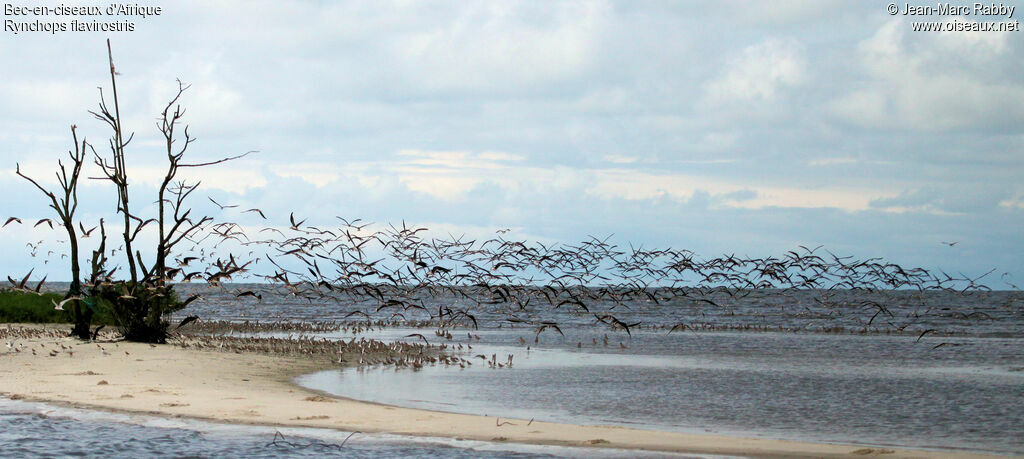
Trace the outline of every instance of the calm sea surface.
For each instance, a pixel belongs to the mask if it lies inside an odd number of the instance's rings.
[[[521,445],[435,438],[419,438],[388,435],[351,434],[332,430],[281,428],[219,424],[204,421],[111,413],[64,408],[40,403],[7,400],[0,398],[0,449],[3,457],[93,457],[116,458],[165,457],[244,457],[267,458],[289,457],[300,458],[338,457],[351,458],[448,458],[620,457],[624,454],[633,457],[660,457],[638,451],[611,451],[591,448]],[[687,456],[678,455],[670,457],[711,458],[715,456]]]
[[[629,333],[609,328],[590,315],[560,310],[474,310],[480,329],[451,328],[451,339],[435,335],[433,329],[388,328],[383,330],[323,333],[316,336],[347,340],[357,335],[390,340],[411,340],[409,333],[423,333],[432,344],[446,344],[474,363],[466,368],[435,366],[413,369],[376,368],[329,371],[300,377],[299,384],[342,396],[398,405],[501,417],[803,440],[1024,454],[1024,303],[1020,292],[978,293],[968,296],[943,293],[833,294],[825,307],[814,292],[766,293],[740,299],[722,298],[715,307],[686,304],[633,304],[610,311],[627,323],[642,322]],[[54,417],[7,406],[0,411],[0,449],[22,444],[26,455],[49,454],[45,445],[60,444],[59,455],[97,455],[104,442],[91,443],[92,434],[112,432],[111,440],[135,455],[317,455],[338,450],[295,433],[305,447],[286,449],[270,444],[274,431],[227,430],[212,434],[200,428],[82,417]],[[374,315],[374,303],[314,304],[298,298],[265,294],[262,302],[242,301],[234,296],[248,285],[219,290],[191,285],[180,288],[184,295],[195,291],[205,297],[177,315],[196,314],[206,320],[341,320],[356,307],[384,320],[392,316],[387,311]],[[355,440],[346,445],[344,454],[355,456],[447,456],[574,455],[574,450],[506,450],[493,445],[415,444]],[[562,332],[506,321],[511,312],[518,321],[557,321]],[[862,301],[876,301],[882,295],[891,313],[879,318]],[[679,323],[710,331],[667,332],[667,328]],[[424,298],[428,309],[457,299]],[[512,368],[492,368],[485,360],[506,364],[512,355]],[[813,332],[841,326],[843,333]],[[884,333],[900,326],[902,335]],[[425,319],[408,310],[409,319]],[[757,329],[802,331],[743,331]],[[116,439],[137,438],[134,443]]]

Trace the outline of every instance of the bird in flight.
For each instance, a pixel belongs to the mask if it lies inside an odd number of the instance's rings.
[[[222,205],[216,201],[211,198],[213,197],[208,197],[208,199],[216,205],[222,210],[229,208],[235,208],[239,206],[237,205]]]
[[[80,221],[79,226],[81,230],[83,239],[84,238],[88,238],[91,234],[98,226],[95,226],[87,231]]]
[[[72,296],[65,299],[58,303],[51,298],[51,302],[54,306],[54,310],[64,310],[63,306],[70,301],[79,300],[83,297],[76,296]]]
[[[259,209],[257,208],[251,208],[253,209],[249,209],[242,212],[244,213],[249,212],[253,212],[258,213],[263,219],[267,219],[266,218],[265,214]]]
[[[294,215],[294,213],[291,213],[289,217],[290,223],[291,223],[291,227],[290,228],[294,230],[298,230],[301,225],[306,221],[306,219],[296,222]]]

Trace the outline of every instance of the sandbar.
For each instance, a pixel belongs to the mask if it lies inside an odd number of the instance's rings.
[[[174,417],[186,417],[226,423],[320,428],[377,433],[547,445],[631,449],[666,452],[764,457],[859,457],[868,456],[940,458],[999,457],[967,452],[903,449],[644,430],[615,426],[589,426],[452,413],[397,407],[330,396],[295,385],[295,377],[340,366],[322,359],[245,352],[186,348],[171,344],[158,346],[124,342],[88,343],[58,336],[10,339],[0,344],[0,396],[85,408]],[[41,328],[37,325],[0,325],[6,327]]]

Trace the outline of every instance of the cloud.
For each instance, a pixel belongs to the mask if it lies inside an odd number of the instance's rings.
[[[673,174],[658,174],[620,169],[593,170],[594,182],[588,188],[588,192],[602,197],[632,200],[655,200],[666,198],[685,201],[693,198],[695,194],[702,193],[717,198],[713,201],[720,206],[756,209],[771,207],[794,208],[832,208],[851,211],[868,209],[871,196],[885,195],[886,191],[875,189],[849,189],[840,187],[822,188],[802,188],[769,184],[758,185],[736,181],[709,178],[695,175]]]
[[[940,214],[974,214],[995,209],[1000,206],[1013,207],[1006,204],[1014,202],[1014,191],[999,187],[972,187],[950,186],[942,188],[927,187],[905,191],[896,196],[872,200],[870,204],[872,208],[896,212],[926,212]]]
[[[531,238],[574,240],[591,233],[614,233],[634,242],[681,246],[704,252],[747,250],[752,254],[819,242],[834,248],[922,263],[952,263],[934,240],[961,240],[979,251],[955,260],[955,264],[1024,266],[1019,229],[1024,223],[1021,150],[1024,146],[1024,64],[1019,37],[1013,33],[911,33],[908,21],[893,20],[871,2],[731,2],[703,7],[677,2],[311,2],[297,6],[267,0],[176,3],[129,35],[112,36],[126,126],[136,133],[128,158],[135,202],[148,206],[165,167],[153,119],[176,88],[175,77],[193,85],[182,101],[196,141],[191,158],[213,159],[258,149],[262,153],[185,176],[204,183],[196,195],[197,211],[216,211],[204,198],[264,209],[270,220],[296,212],[327,224],[337,215],[382,221],[418,221],[453,230],[510,227]],[[96,86],[108,84],[105,40],[93,35],[22,36],[0,44],[0,55],[9,63],[0,97],[0,194],[21,197],[0,207],[0,215],[45,216],[43,199],[10,173],[17,162],[49,181],[56,161],[69,147],[68,125],[74,123],[103,153],[108,132],[86,112],[97,104]],[[109,183],[88,180],[82,184],[82,218],[88,222],[113,213]],[[10,257],[0,265],[16,272],[34,260]],[[225,212],[222,217],[259,225],[259,217]],[[15,253],[23,249],[0,239],[0,248]]]
[[[563,2],[540,11],[528,3],[500,3],[483,2],[467,4],[464,8],[449,11],[449,15],[438,17],[440,23],[418,29],[388,40],[385,50],[393,57],[399,74],[414,78],[405,80],[413,87],[432,92],[473,91],[505,92],[565,81],[577,77],[587,70],[598,50],[596,38],[608,9],[602,2]]]
[[[784,2],[763,3],[732,0],[720,2],[721,6],[728,9],[730,16],[737,17],[748,23],[763,24],[779,26],[797,27],[808,22],[821,21],[836,16],[847,6],[838,0],[795,0]]]
[[[737,56],[730,60],[723,74],[707,85],[706,92],[712,102],[757,101],[772,101],[779,97],[783,90],[798,86],[806,80],[807,65],[803,53],[803,46],[794,39],[776,39],[772,38],[746,48]]]
[[[1024,210],[1024,195],[1018,195],[1000,202],[998,206],[1012,210],[1017,210],[1019,209]]]
[[[523,161],[525,158],[521,155],[512,154],[503,152],[484,152],[477,155],[479,159],[494,161]]]
[[[976,32],[911,33],[909,22],[895,19],[884,24],[870,37],[858,43],[858,53],[862,67],[870,79],[858,84],[848,93],[834,99],[830,104],[833,115],[863,127],[894,129],[898,128],[931,131],[953,129],[1006,127],[1024,121],[1024,85],[1017,76],[1019,69],[1006,61],[1008,33]]]
[[[610,155],[606,155],[602,157],[603,161],[612,163],[623,164],[628,164],[637,162],[638,157],[632,156]]]
[[[864,127],[889,129],[893,127],[890,104],[890,100],[882,90],[858,90],[832,101],[830,105],[833,113],[839,117]]]
[[[83,91],[83,86],[81,81],[75,79],[47,77],[28,81],[12,81],[4,84],[0,92],[3,96],[0,103],[4,117],[33,116],[42,115],[52,120],[65,120],[80,114],[82,107],[90,107],[95,103],[97,92],[93,91]]]
[[[273,173],[282,177],[297,178],[314,185],[319,188],[325,187],[340,180],[343,176],[335,165],[327,163],[293,163],[291,164],[283,164],[275,166]]]
[[[741,137],[740,133],[733,131],[718,131],[706,133],[694,147],[696,150],[713,151],[722,151],[729,150],[737,146]]]
[[[753,209],[769,207],[828,207],[851,211],[868,209],[870,199],[896,195],[879,188],[851,189],[844,187],[804,187],[709,177],[693,174],[648,171],[621,167],[634,164],[632,158],[605,160],[616,166],[578,169],[562,167],[548,169],[521,163],[518,155],[501,152],[399,150],[392,159],[339,164],[307,162],[275,165],[271,174],[278,177],[298,179],[319,189],[344,183],[364,193],[373,193],[385,183],[396,183],[409,192],[425,195],[443,202],[463,202],[475,193],[499,193],[494,199],[505,199],[505,193],[517,194],[525,190],[548,190],[553,193],[581,193],[608,200],[653,201],[665,199],[686,202],[707,194],[707,205],[719,207],[739,207]],[[252,188],[277,187],[258,164],[221,170],[200,170],[189,179],[202,180],[205,188],[243,194]],[[155,187],[164,172],[158,166],[133,168],[133,181]],[[708,165],[724,164],[718,161],[709,161]]]

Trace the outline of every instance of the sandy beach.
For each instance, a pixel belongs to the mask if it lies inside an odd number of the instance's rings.
[[[153,345],[123,342],[87,343],[55,336],[45,337],[6,338],[0,348],[0,394],[8,398],[47,402],[85,408],[193,418],[229,423],[322,428],[407,435],[539,444],[750,456],[831,457],[882,455],[889,457],[987,457],[978,454],[885,448],[652,431],[610,426],[584,426],[459,414],[395,407],[327,396],[298,386],[292,381],[298,376],[338,366],[322,359],[281,356],[242,352],[188,349],[175,345]],[[37,330],[43,326],[10,326],[15,329],[26,327]]]

